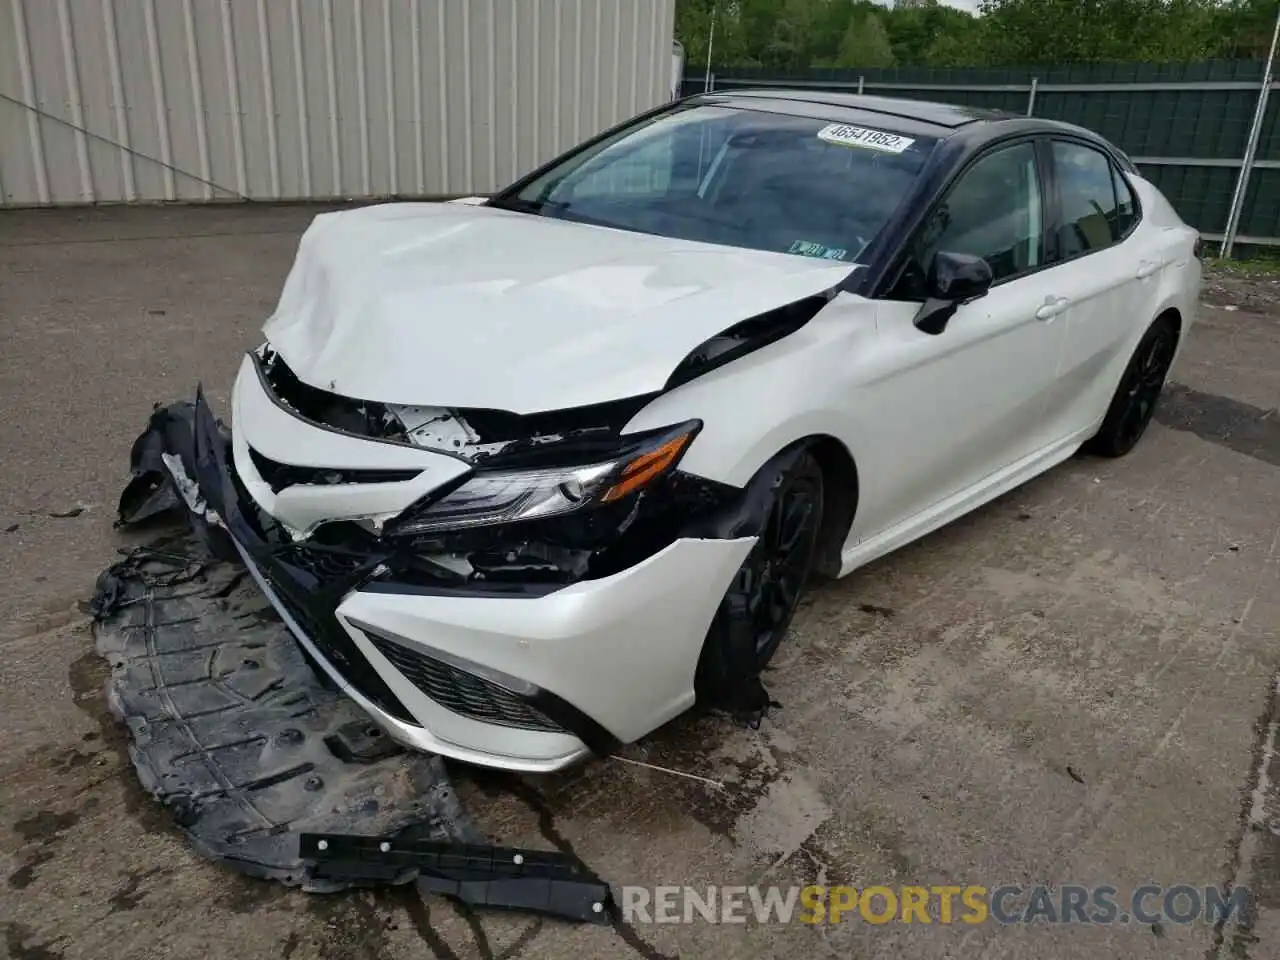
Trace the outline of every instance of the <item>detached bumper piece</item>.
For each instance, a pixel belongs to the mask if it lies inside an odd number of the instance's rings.
[[[313,892],[418,881],[421,890],[453,896],[472,904],[533,911],[572,920],[605,921],[612,903],[607,886],[579,863],[561,854],[486,846],[456,798],[441,758],[403,749],[309,662],[303,649],[245,568],[228,531],[262,549],[252,527],[225,493],[225,436],[200,397],[196,403],[157,408],[132,450],[133,477],[120,500],[121,526],[155,525],[151,541],[101,573],[90,608],[97,651],[111,666],[106,692],[109,708],[131,733],[130,754],[143,787],[170,811],[197,851],[249,875],[272,879]],[[294,615],[318,617],[328,599],[302,590],[285,605]],[[292,582],[314,573],[294,554],[266,558]],[[352,651],[333,641],[320,647],[335,662]],[[477,709],[505,709],[466,687]],[[388,690],[379,705],[395,716],[398,703]],[[182,485],[166,462],[181,461],[176,475],[195,479]],[[185,529],[159,523],[166,519],[188,521]],[[367,697],[383,692],[365,685]]]
[[[341,883],[399,883],[415,877],[420,890],[456,898],[467,905],[531,911],[568,920],[608,924],[614,905],[608,885],[573,857],[558,853],[449,843],[398,836],[376,837],[305,833],[301,838],[301,855],[312,864],[313,875]]]
[[[316,873],[299,854],[299,835],[309,831],[392,833],[411,828],[439,841],[473,842],[479,837],[457,800],[440,758],[400,749],[350,700],[319,680],[296,643],[242,569],[214,558],[195,538],[179,532],[136,550],[101,575],[92,605],[96,648],[112,667],[106,693],[111,712],[130,729],[130,755],[143,787],[168,809],[199,853],[246,873],[319,892],[344,889],[351,881]]]

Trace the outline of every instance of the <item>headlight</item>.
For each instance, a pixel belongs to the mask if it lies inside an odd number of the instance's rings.
[[[388,525],[385,532],[390,536],[415,535],[458,530],[552,517],[619,500],[646,487],[672,470],[702,425],[699,421],[690,421],[629,445],[614,459],[582,466],[543,469],[478,471],[456,489],[400,521]]]

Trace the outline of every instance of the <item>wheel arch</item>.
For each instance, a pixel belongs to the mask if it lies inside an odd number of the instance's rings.
[[[831,434],[808,434],[791,441],[767,456],[742,486],[742,496],[738,507],[717,521],[714,528],[693,527],[690,532],[721,536],[753,535],[762,526],[775,480],[807,452],[815,459],[823,475],[822,521],[817,540],[814,569],[824,577],[835,578],[839,576],[842,564],[842,549],[853,525],[859,500],[859,477],[857,465],[847,446]]]
[[[1174,305],[1169,305],[1159,312],[1152,323],[1167,319],[1173,323],[1175,334],[1177,341],[1181,340],[1183,325],[1183,318],[1180,310]]]
[[[818,538],[815,568],[822,576],[833,579],[839,576],[842,564],[842,550],[852,528],[856,516],[860,489],[857,465],[852,454],[841,441],[830,435],[811,435],[799,441],[813,454],[823,472],[823,516]]]

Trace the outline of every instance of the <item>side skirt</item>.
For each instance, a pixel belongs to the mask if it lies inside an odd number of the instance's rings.
[[[845,576],[872,561],[932,532],[1011,490],[1070,458],[1097,429],[1096,424],[1045,447],[986,477],[982,480],[868,539],[856,542],[842,550],[840,576]]]

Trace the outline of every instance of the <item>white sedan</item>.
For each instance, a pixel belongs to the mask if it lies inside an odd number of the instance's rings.
[[[769,700],[759,677],[779,647],[810,574],[840,577],[1059,464],[1085,443],[1105,457],[1127,453],[1146,430],[1169,369],[1194,320],[1200,276],[1198,236],[1115,146],[1079,127],[911,101],[775,90],[702,95],[657,109],[586,143],[494,196],[444,204],[396,203],[320,215],[307,231],[261,348],[245,357],[235,386],[230,440],[198,400],[193,464],[170,466],[190,502],[206,506],[314,661],[403,744],[470,762],[525,771],[549,771],[636,740],[698,702],[757,717]]]

